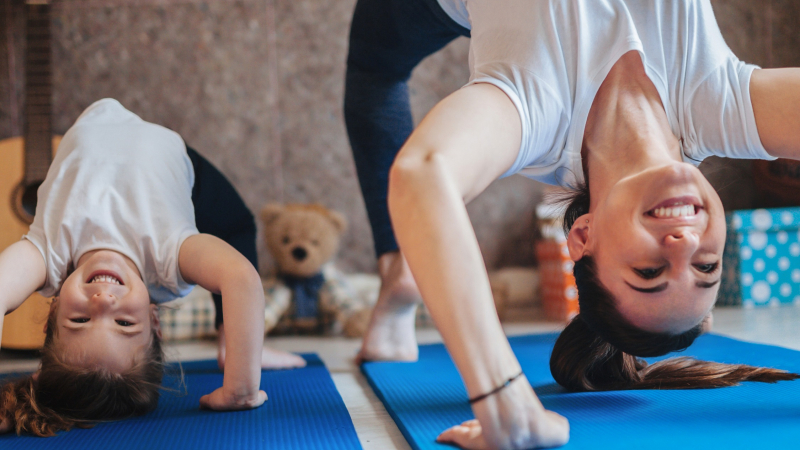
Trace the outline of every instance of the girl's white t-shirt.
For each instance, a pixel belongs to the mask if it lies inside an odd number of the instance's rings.
[[[684,161],[697,165],[706,157],[714,155],[731,158],[774,159],[765,150],[758,135],[749,92],[750,77],[756,66],[742,63],[724,42],[709,0],[437,0],[454,21],[471,30],[470,59],[470,84],[490,83],[504,91],[516,106],[522,122],[521,146],[516,160],[504,176],[517,173],[548,183],[571,187],[584,180],[580,154],[587,117],[597,92],[613,65],[628,51],[639,51],[648,76],[658,90],[674,135],[680,139]]]
[[[197,233],[191,196],[195,174],[182,138],[176,133],[161,126],[146,122],[112,99],[103,99],[96,102],[86,109],[63,137],[45,180],[38,190],[38,200],[34,222],[25,238],[39,249],[45,261],[47,273],[46,281],[40,293],[45,296],[57,295],[63,282],[83,254],[94,250],[103,249],[117,251],[133,261],[147,286],[152,301],[159,303],[187,295],[193,287],[182,279],[178,265],[178,256],[181,245],[186,238]]]

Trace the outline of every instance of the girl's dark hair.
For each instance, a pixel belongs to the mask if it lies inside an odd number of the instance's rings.
[[[574,272],[578,293],[580,312],[568,325],[558,338],[551,355],[550,366],[553,377],[561,386],[574,391],[620,390],[631,389],[679,389],[723,387],[736,385],[743,381],[773,382],[797,379],[800,375],[781,370],[737,364],[726,364],[702,361],[688,357],[672,358],[651,364],[637,357],[659,356],[687,348],[702,332],[702,323],[680,334],[652,333],[635,327],[616,309],[614,296],[599,281],[594,260],[591,256],[585,256],[574,264]],[[567,235],[577,218],[589,212],[589,190],[587,185],[580,185],[576,192],[556,200],[567,204],[563,224],[564,230]]]
[[[55,314],[51,312],[47,320],[46,337],[41,357],[41,366],[37,377],[31,376],[4,384],[0,390],[0,418],[9,421],[17,434],[28,433],[40,437],[54,436],[57,431],[65,431],[74,427],[87,428],[97,422],[118,420],[144,414],[156,408],[158,401],[164,369],[164,356],[160,340],[155,329],[152,334],[151,343],[144,356],[136,361],[131,368],[121,373],[117,373],[98,367],[87,368],[71,365],[55,351],[54,336],[57,332]]]

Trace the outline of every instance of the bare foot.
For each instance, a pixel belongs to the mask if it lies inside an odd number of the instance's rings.
[[[262,347],[261,364],[262,369],[281,369],[300,368],[306,366],[306,361],[301,357],[295,354],[278,350],[267,347]],[[218,328],[218,365],[221,370],[224,369],[226,353],[225,346],[225,342],[224,323]]]
[[[397,251],[382,255],[378,260],[379,272],[381,279],[381,288],[377,302],[373,310],[370,322],[362,343],[362,347],[356,359],[357,363],[374,360],[415,361],[418,357],[418,350],[415,332],[416,309],[421,300],[419,291],[404,257]]]

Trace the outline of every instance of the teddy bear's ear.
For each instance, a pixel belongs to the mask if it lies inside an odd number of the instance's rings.
[[[337,229],[342,235],[348,226],[348,222],[344,215],[336,211],[328,210],[328,217]]]
[[[264,206],[261,211],[261,218],[264,224],[268,226],[276,220],[280,216],[284,209],[284,205],[273,203]]]

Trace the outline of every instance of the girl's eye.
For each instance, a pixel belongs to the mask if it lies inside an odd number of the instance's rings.
[[[715,272],[719,266],[719,262],[713,262],[715,263],[705,264],[695,265],[696,268],[701,272],[709,274]]]
[[[282,239],[282,243],[284,244],[288,244],[290,242],[290,238],[288,236],[284,236]]]
[[[116,323],[121,326],[126,327],[128,327],[134,325],[133,323],[123,320],[116,320]]]
[[[85,323],[89,321],[91,319],[87,318],[74,318],[69,320],[72,322],[77,323]]]
[[[659,268],[654,268],[634,269],[638,276],[646,280],[653,279],[659,276],[663,271],[665,267]]]

